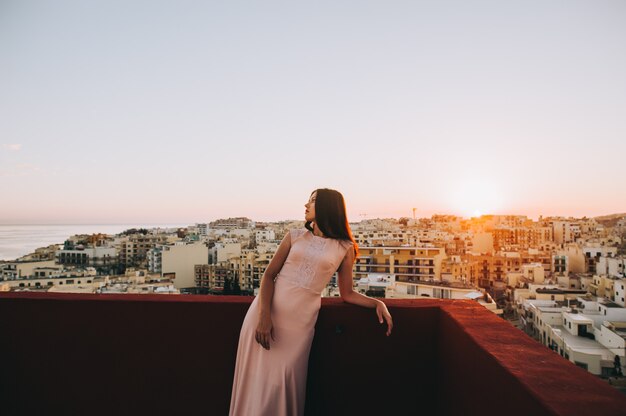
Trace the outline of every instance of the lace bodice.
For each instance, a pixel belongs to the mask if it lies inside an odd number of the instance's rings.
[[[293,229],[289,232],[291,239],[291,248],[286,260],[276,279],[285,279],[301,287],[320,294],[340,265],[348,249],[352,247],[352,241],[320,237],[305,229]]]

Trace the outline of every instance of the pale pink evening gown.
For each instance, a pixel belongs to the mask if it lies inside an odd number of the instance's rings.
[[[352,241],[319,237],[305,229],[290,229],[291,248],[282,268],[275,279],[275,286],[271,306],[271,317],[274,330],[274,339],[270,338],[270,349],[266,350],[254,340],[258,321],[259,296],[254,299],[244,319],[240,334],[232,390],[229,416],[303,416],[304,409],[309,355],[321,302],[321,293],[337,270],[348,249],[352,247]]]

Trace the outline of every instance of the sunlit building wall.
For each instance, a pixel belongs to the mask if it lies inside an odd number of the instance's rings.
[[[184,244],[169,246],[165,246],[162,255],[162,275],[171,278],[176,289],[195,287],[195,265],[208,264],[208,247],[203,243],[198,242],[193,244]]]
[[[395,274],[398,281],[413,282],[432,279],[437,280],[441,280],[441,266],[442,260],[446,257],[444,249],[439,247],[360,247],[359,254],[353,269],[353,277],[357,280],[363,277],[367,277],[367,273],[374,273]]]

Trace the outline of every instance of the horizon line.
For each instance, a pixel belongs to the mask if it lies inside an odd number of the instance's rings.
[[[92,222],[78,223],[0,223],[0,226],[95,226],[107,226],[111,225],[130,226],[175,226],[197,224],[207,224],[218,220],[240,218],[246,218],[256,222],[280,222],[293,221],[306,221],[302,219],[261,220],[257,220],[244,216],[224,217],[208,221],[200,221],[162,222],[152,222],[148,223],[134,222],[90,223]],[[415,220],[430,219],[434,216],[450,216],[468,220],[492,216],[499,216],[526,217],[532,220],[534,218],[526,214],[482,214],[478,216],[464,216],[456,214],[436,213],[428,217],[421,217],[415,218]],[[587,218],[591,219],[607,217],[613,217],[626,216],[626,212],[620,213],[605,214],[596,216],[589,216],[585,215],[580,217],[576,216],[550,215],[539,215],[535,218],[550,218],[557,217],[577,219]],[[352,223],[358,223],[369,220],[378,219],[401,219],[403,218],[414,219],[409,216],[401,216],[399,217],[380,217],[364,218],[357,221],[348,221]]]

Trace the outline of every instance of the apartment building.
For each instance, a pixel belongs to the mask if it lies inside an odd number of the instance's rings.
[[[551,252],[547,250],[534,248],[529,248],[526,250],[522,250],[519,252],[521,260],[522,265],[527,264],[540,264],[544,271],[546,277],[552,274],[553,263]]]
[[[596,273],[596,265],[599,261],[601,257],[615,257],[617,253],[617,247],[611,246],[602,245],[601,243],[586,243],[582,249],[584,255],[585,261],[585,273]]]
[[[176,289],[195,287],[195,265],[201,265],[208,264],[209,250],[205,244],[200,242],[189,244],[182,243],[163,247],[162,256],[162,277],[169,277],[172,281]]]
[[[28,277],[8,280],[3,283],[7,290],[41,290],[46,291],[54,287],[65,288],[70,287],[81,288],[89,287],[90,289],[86,292],[93,292],[96,287],[91,285],[97,281],[97,273],[95,269],[91,267],[79,270],[64,271],[60,266],[55,267],[51,266],[47,267],[36,268],[34,274]]]
[[[568,256],[561,254],[552,254],[551,270],[554,276],[567,276],[569,273],[569,265]]]
[[[521,250],[532,248],[536,248],[548,242],[552,241],[552,228],[537,226],[535,227],[497,227],[492,232],[494,240],[494,247],[497,251],[515,248]]]
[[[209,225],[206,223],[198,223],[195,225],[198,235],[202,236],[206,236],[208,233]]]
[[[626,259],[624,256],[614,257],[610,257],[601,255],[597,260],[595,267],[595,273],[599,275],[606,275],[612,277],[618,278],[622,278],[626,277]]]
[[[364,230],[354,231],[353,229],[353,237],[359,246],[394,246],[407,245],[414,242],[415,240],[409,232],[396,230],[394,231],[378,231]]]
[[[61,249],[56,252],[56,260],[58,264],[69,266],[78,266],[85,267],[89,266],[108,271],[116,268],[118,264],[118,255],[117,250],[113,247],[83,247],[82,245],[78,245],[73,249]]]
[[[256,230],[254,233],[255,237],[255,241],[258,243],[264,241],[272,241],[276,239],[276,235],[274,230],[266,229],[262,229],[264,230]]]
[[[226,239],[215,243],[215,245],[209,249],[209,264],[216,263],[228,262],[232,258],[241,256],[242,250],[242,244],[234,239]]]
[[[55,260],[56,256],[56,252],[64,246],[60,244],[54,244],[44,247],[37,248],[34,252],[23,256],[18,259],[21,261],[38,261]]]
[[[215,290],[224,290],[225,279],[234,280],[234,274],[228,262],[220,262],[222,263],[210,264],[200,264],[194,265],[194,277],[195,287],[200,287]]]
[[[469,277],[471,282],[485,288],[493,286],[495,282],[504,282],[508,273],[517,272],[521,271],[522,261],[520,253],[512,252],[504,252],[493,255],[487,255],[483,254],[477,255],[471,254],[464,256],[469,264]]]
[[[549,220],[548,224],[552,229],[553,241],[559,244],[563,244],[573,242],[575,241],[575,232],[576,226],[571,221],[561,220]]]
[[[119,262],[126,267],[141,266],[147,263],[147,253],[158,245],[163,245],[169,242],[168,236],[164,234],[132,234],[119,243]]]
[[[413,282],[428,280],[441,280],[441,266],[442,260],[446,257],[444,249],[439,247],[360,247],[358,257],[353,268],[353,274],[355,281],[365,277],[370,273],[395,274],[398,281]]]
[[[0,280],[12,280],[22,278],[33,277],[38,269],[48,267],[55,267],[55,261],[51,260],[44,260],[42,261],[22,261],[8,262],[0,264]]]
[[[147,267],[149,273],[158,274],[160,275],[162,272],[162,253],[166,245],[162,244],[158,244],[151,249],[147,251]]]
[[[268,250],[242,250],[239,256],[228,258],[229,266],[235,277],[239,282],[241,289],[247,291],[257,294],[260,286],[260,282],[266,269],[275,253],[277,246],[275,246]]]
[[[214,229],[245,229],[254,228],[255,224],[251,219],[244,217],[234,217],[236,218],[220,219],[209,223],[209,228]]]
[[[483,254],[490,255],[494,253],[494,238],[492,233],[488,232],[476,232],[471,235],[471,240],[468,246],[468,251],[477,255]]]
[[[469,268],[470,268],[469,263],[462,255],[452,255],[443,259],[441,265],[441,280],[451,282],[455,281],[466,282],[470,282],[469,275],[470,277]]]

